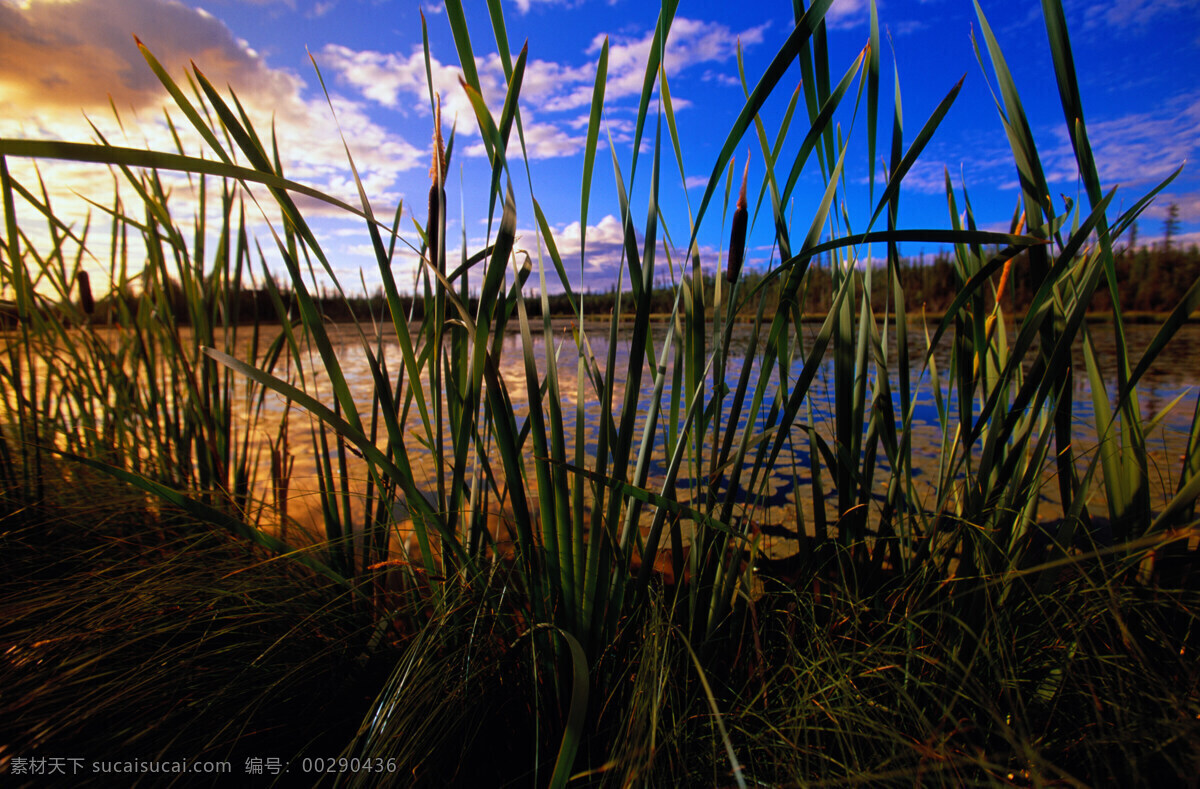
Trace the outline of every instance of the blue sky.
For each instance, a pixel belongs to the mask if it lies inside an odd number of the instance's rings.
[[[387,215],[404,200],[406,239],[416,243],[409,214],[424,221],[431,132],[418,3],[384,0],[0,0],[0,136],[91,140],[88,119],[123,144],[170,147],[163,111],[168,101],[132,43],[135,32],[178,78],[191,60],[217,85],[231,84],[264,131],[274,118],[289,175],[350,201],[356,199],[338,132],[309,58],[314,57],[331,92],[332,105],[377,212]],[[580,179],[586,122],[601,41],[611,42],[605,117],[624,176],[629,178],[633,121],[658,7],[630,0],[502,0],[513,53],[529,42],[522,111],[535,195],[545,211],[578,286],[602,290],[612,285],[618,265],[619,211],[607,145],[600,151],[588,217],[586,272],[579,274]],[[1178,204],[1184,243],[1200,241],[1200,179],[1193,164],[1200,147],[1200,6],[1192,0],[1115,0],[1109,3],[1067,2],[1067,12],[1089,130],[1105,188],[1121,185],[1116,204],[1127,206],[1185,161],[1185,170],[1139,224],[1139,243],[1161,239],[1167,204]],[[957,188],[967,187],[978,222],[988,229],[1007,229],[1017,195],[1015,171],[987,82],[973,52],[974,7],[964,0],[881,0],[878,13],[883,31],[881,154],[888,149],[894,74],[899,73],[906,140],[910,140],[946,93],[965,75],[963,90],[902,191],[900,225],[909,228],[946,228],[945,169]],[[792,29],[790,2],[690,2],[683,0],[673,27],[666,67],[683,149],[683,175],[669,154],[662,162],[662,209],[676,245],[688,236],[688,202],[695,212],[718,152],[744,101],[735,59],[739,42],[751,87]],[[1010,63],[1047,170],[1061,195],[1079,194],[1038,3],[982,2]],[[461,69],[443,6],[423,5],[446,127],[457,121],[458,136],[447,196],[452,248],[465,234],[470,252],[486,243],[486,161],[477,128],[457,79]],[[360,268],[369,288],[377,281],[361,221],[314,206],[313,221],[344,285],[357,291]],[[868,39],[866,0],[835,0],[830,13],[830,60],[835,79],[854,61]],[[84,207],[71,192],[106,200],[112,192],[111,176],[99,168],[47,163],[42,166],[63,214],[81,220]],[[504,81],[485,2],[464,2],[486,101],[495,109],[503,102]],[[870,215],[864,115],[854,121],[847,163],[846,209],[858,230]],[[814,161],[796,193],[793,236],[805,232],[822,187]],[[538,244],[523,168],[513,171],[518,200],[519,246],[535,256]],[[724,232],[719,201],[706,216],[699,237],[705,267],[715,267]],[[762,114],[772,141],[800,71],[792,68]],[[764,267],[772,262],[771,226],[764,209],[750,239],[749,264]],[[765,175],[758,141],[750,134],[738,145],[738,174],[749,148],[751,200]],[[644,224],[650,159],[643,157],[634,187],[633,215],[639,231]],[[783,159],[788,163],[804,132],[794,121]],[[395,261],[398,271],[412,271],[416,259],[408,254]],[[907,254],[933,253],[935,245],[907,245]],[[28,163],[12,163],[18,177],[33,178]],[[179,181],[181,216],[190,204]],[[110,95],[124,125],[112,118]],[[851,114],[838,117],[850,132]]]

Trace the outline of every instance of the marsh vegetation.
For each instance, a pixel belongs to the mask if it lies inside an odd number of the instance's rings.
[[[366,196],[353,206],[289,180],[271,138],[195,67],[181,85],[142,49],[206,154],[0,139],[4,285],[15,297],[2,357],[3,644],[0,759],[63,750],[198,758],[333,756],[384,761],[405,783],[455,785],[1146,784],[1200,773],[1196,495],[1200,494],[1200,404],[1189,387],[1147,406],[1144,376],[1200,305],[1200,279],[1185,283],[1135,347],[1122,301],[1122,239],[1169,180],[1118,213],[1090,153],[1061,6],[1045,0],[1046,30],[1082,187],[1079,199],[1054,201],[1003,54],[978,6],[980,55],[1022,184],[1008,232],[979,230],[966,191],[947,180],[945,228],[898,228],[904,178],[954,104],[960,81],[926,120],[893,118],[891,139],[878,141],[881,49],[874,9],[869,45],[845,64],[831,64],[820,0],[804,11],[730,128],[689,228],[665,228],[656,203],[681,148],[660,57],[677,4],[665,3],[649,60],[630,161],[611,157],[624,233],[624,281],[599,313],[569,285],[568,266],[537,200],[536,170],[523,155],[519,97],[527,50],[512,58],[498,4],[488,4],[509,87],[498,115],[483,101],[460,3],[445,3],[492,170],[487,245],[447,256],[445,171],[455,138],[436,148],[416,293],[404,293],[392,275],[404,207],[382,215]],[[106,205],[107,250],[89,247],[89,228],[62,223],[42,184],[14,181],[6,163],[17,156],[107,163],[142,203]],[[313,274],[338,281],[296,195],[356,213],[376,254],[383,299],[354,307],[354,283],[335,284],[336,317]],[[775,228],[776,262],[760,277],[741,270],[748,209],[756,195],[733,157],[748,141],[766,164],[761,217]],[[914,304],[899,243],[946,244],[940,264],[953,286],[935,318]],[[865,210],[843,204],[848,147],[860,139],[888,165]],[[586,228],[606,88],[607,43],[598,58],[581,186],[581,226]],[[303,532],[288,509],[297,461],[312,468],[317,534]],[[794,63],[805,76],[780,128],[768,133],[758,112]],[[246,216],[250,185],[273,198],[280,219],[267,240],[252,238]],[[801,172],[819,172],[825,190],[811,217],[786,212]],[[162,173],[185,173],[206,208],[181,220]],[[517,250],[515,182],[525,181],[539,238]],[[701,259],[698,227],[727,220],[730,242],[719,260]],[[86,256],[102,257],[112,275],[105,289],[81,274]],[[334,784],[378,783],[380,773],[331,775]],[[554,321],[550,292],[560,290],[570,321]],[[42,218],[38,231],[17,221],[18,203]],[[669,232],[683,255],[667,255],[658,241]],[[277,259],[289,274],[277,283],[267,264]]]

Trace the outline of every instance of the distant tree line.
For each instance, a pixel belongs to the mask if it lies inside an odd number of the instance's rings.
[[[1163,312],[1173,309],[1182,295],[1200,276],[1200,249],[1195,244],[1185,248],[1165,242],[1152,247],[1120,247],[1114,259],[1122,310],[1129,312]],[[907,310],[939,314],[948,310],[959,291],[960,283],[950,251],[933,255],[902,259],[899,270]],[[386,299],[381,288],[372,293],[344,297],[328,289],[312,294],[320,311],[329,322],[386,320]],[[224,314],[231,311],[238,322],[273,321],[281,318],[266,289],[237,288],[214,295],[212,309]],[[803,314],[823,318],[833,297],[833,278],[828,266],[813,262],[800,295]],[[1023,254],[1014,259],[1003,303],[1007,312],[1020,314],[1030,302],[1037,287],[1028,256]],[[743,270],[738,290],[744,319],[753,316],[759,298],[745,299],[758,286],[765,295],[764,313],[772,316],[779,304],[779,281],[755,270]],[[186,323],[189,314],[183,289],[172,281],[147,298],[129,288],[119,297],[136,313],[142,298],[169,299],[171,315],[180,323]],[[616,288],[604,291],[587,291],[581,294],[586,316],[608,318],[617,306]],[[669,283],[658,283],[651,293],[651,313],[670,314],[675,301],[675,290]],[[887,274],[881,265],[872,274],[872,302],[878,309],[889,303]],[[575,315],[567,294],[548,294],[546,301],[552,316],[569,317]],[[424,315],[425,299],[402,293],[400,300],[404,313],[419,321]],[[115,294],[97,300],[94,322],[106,323],[116,306]],[[1112,302],[1107,286],[1097,289],[1090,309],[1096,312],[1111,312]],[[299,316],[294,292],[285,288],[279,292],[285,316]],[[542,316],[542,297],[533,293],[526,296],[526,309],[531,317]],[[705,275],[703,285],[705,303],[713,304],[715,285],[713,275]],[[626,290],[622,297],[627,310],[632,303],[632,291]],[[475,310],[475,298],[467,298],[468,309]],[[729,285],[721,282],[727,299]],[[993,303],[990,288],[986,303]]]

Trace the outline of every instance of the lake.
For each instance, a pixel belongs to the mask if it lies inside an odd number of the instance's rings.
[[[1150,426],[1148,442],[1152,492],[1159,507],[1175,489],[1200,384],[1200,325],[1189,324],[1180,331],[1140,382],[1139,395],[1144,423]],[[766,471],[763,497],[741,502],[741,514],[763,524],[794,526],[800,518],[811,528],[813,514],[808,438],[803,430],[794,429],[791,444],[774,468]],[[915,404],[912,430],[915,504],[935,509],[937,470],[942,451],[942,438],[930,372],[923,366],[925,338],[914,333],[909,342]],[[562,407],[567,426],[567,455],[573,455],[576,404],[583,401],[585,445],[591,456],[596,452],[601,403],[589,381],[577,392],[577,353],[568,322],[556,322],[553,349],[562,388]],[[309,421],[292,409],[291,448],[297,459],[289,497],[289,515],[308,528],[318,528],[321,519],[315,479],[316,461],[308,431]],[[330,329],[338,359],[359,404],[370,404],[373,383],[359,336],[354,326],[337,326]],[[1091,396],[1080,350],[1076,355],[1072,414],[1075,449],[1081,465],[1092,456],[1097,440]],[[499,367],[520,425],[527,415],[521,338],[515,333],[504,337]],[[832,361],[823,362],[810,390],[811,420],[818,433],[832,444]],[[426,491],[435,491],[438,468],[430,451],[412,438],[424,433],[414,406],[405,425],[406,442],[418,485]],[[1109,323],[1091,325],[1111,399],[1116,386],[1114,340]],[[748,325],[735,327],[726,376],[732,390],[745,362],[750,333]],[[630,333],[622,330],[616,341],[617,410],[628,375]],[[661,428],[657,433],[647,486],[657,492],[662,483],[666,462],[665,441]],[[1132,359],[1136,362],[1157,331],[1157,326],[1132,325],[1126,331]],[[602,366],[608,353],[608,325],[588,325],[587,334],[595,357]],[[1059,496],[1051,457],[1042,491],[1043,513],[1052,519]],[[653,392],[653,378],[648,367],[642,379],[638,436]],[[939,373],[949,369],[950,337],[943,339],[933,358]],[[325,403],[333,404],[324,377],[305,372]],[[535,336],[534,349],[540,371],[547,365],[547,346],[540,334]],[[383,344],[393,375],[401,357],[397,343]],[[266,409],[277,417],[283,413],[284,399],[272,396]],[[686,500],[693,483],[681,473],[678,498]],[[656,355],[660,349],[667,330],[661,325],[652,331]],[[361,489],[362,471],[351,466],[348,472],[354,489]],[[876,478],[887,482],[886,460],[881,450]],[[1088,504],[1095,514],[1105,513],[1101,494]],[[759,431],[768,429],[765,406],[753,427]],[[804,324],[806,349],[819,327]],[[757,379],[757,354],[751,368],[751,388]],[[794,381],[802,366],[796,361],[788,379]],[[669,371],[663,401],[670,395]],[[808,411],[802,409],[800,421],[808,423]],[[825,485],[830,487],[829,472],[824,470]],[[833,516],[835,497],[827,505]],[[777,385],[768,391],[767,405]],[[957,408],[951,396],[947,408]],[[898,386],[893,373],[892,392]],[[747,477],[753,461],[747,459]],[[738,430],[746,428],[743,416]],[[894,335],[889,347],[895,352]],[[1010,340],[1015,328],[1008,326]],[[491,459],[498,469],[499,457]],[[947,382],[941,382],[946,397]]]

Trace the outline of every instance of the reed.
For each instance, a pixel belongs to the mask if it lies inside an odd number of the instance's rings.
[[[12,181],[5,169],[2,187],[11,229],[5,249],[5,282],[17,293],[17,336],[6,338],[4,388],[9,404],[17,407],[15,451],[8,455],[15,468],[36,469],[41,453],[53,450],[104,460],[177,489],[195,492],[208,504],[228,505],[237,516],[253,523],[261,517],[250,499],[258,472],[258,448],[250,439],[259,428],[264,393],[203,356],[204,347],[220,347],[274,370],[282,346],[279,338],[264,337],[262,324],[241,325],[238,311],[252,263],[243,207],[231,182],[212,187],[204,173],[189,176],[201,205],[193,221],[181,223],[172,216],[169,194],[157,170],[138,173],[119,161],[113,163],[114,201],[106,210],[112,242],[106,257],[99,258],[88,240],[92,219],[77,232],[57,219],[44,182],[31,191]],[[17,230],[14,210],[17,197],[45,217],[50,253],[41,253],[26,230]],[[99,259],[108,275],[107,293],[97,305],[85,263]],[[210,192],[219,200],[219,245],[213,250],[206,249]],[[144,202],[138,209],[127,209],[116,186],[125,179]],[[147,260],[141,271],[131,271],[131,255],[144,248]],[[245,411],[240,424],[234,412]]]
[[[406,644],[346,753],[396,759],[432,782],[464,777],[429,766],[474,732],[450,702],[491,703],[495,686],[528,690],[532,776],[537,783],[663,781],[676,774],[711,783],[783,782],[797,775],[862,782],[928,775],[937,781],[1070,779],[1073,771],[1122,780],[1104,753],[1057,733],[1059,709],[1082,709],[1087,676],[1129,700],[1130,677],[1103,672],[1102,649],[1151,658],[1116,625],[1143,608],[1154,613],[1153,640],[1196,617],[1194,578],[1182,574],[1177,595],[1156,609],[1130,584],[1196,534],[1195,500],[1200,491],[1200,409],[1171,491],[1155,505],[1137,383],[1200,302],[1200,281],[1190,287],[1141,357],[1130,356],[1116,292],[1113,246],[1172,178],[1115,216],[1090,150],[1062,10],[1056,0],[1042,4],[1056,76],[1087,199],[1055,205],[1012,76],[981,7],[979,63],[991,80],[1023,190],[1008,233],[979,230],[966,191],[946,180],[948,228],[904,229],[896,223],[904,180],[961,92],[961,79],[908,139],[897,77],[890,139],[879,140],[880,36],[873,3],[870,41],[840,75],[832,69],[823,18],[831,0],[797,5],[793,31],[746,96],[684,234],[673,235],[658,210],[666,159],[683,162],[662,55],[679,4],[664,2],[647,65],[628,165],[609,144],[625,243],[620,294],[603,334],[572,289],[525,155],[520,96],[528,48],[512,58],[500,4],[487,5],[508,88],[498,116],[483,99],[462,3],[446,0],[446,11],[491,168],[487,243],[453,261],[447,256],[445,168],[456,138],[451,130],[442,153],[439,99],[430,93],[436,141],[425,225],[419,223],[421,319],[407,313],[392,269],[404,206],[380,220],[347,154],[361,200],[355,207],[291,181],[241,109],[193,67],[186,92],[143,47],[145,58],[214,157],[0,139],[0,182],[7,216],[4,277],[17,296],[19,340],[8,345],[0,381],[10,410],[1,466],[9,489],[38,497],[46,453],[66,453],[321,572],[376,615],[375,649],[389,632]],[[112,223],[110,337],[72,296],[87,239],[58,223],[48,199],[11,180],[4,160],[15,155],[106,162],[139,191],[144,217],[116,202],[106,213]],[[310,281],[319,272],[350,299],[295,200],[298,192],[362,217],[389,308],[352,326],[375,383],[369,402],[355,399]],[[324,529],[320,555],[296,551],[264,527],[254,432],[269,392],[310,414]],[[897,244],[917,241],[951,245],[959,295],[932,326],[907,307]],[[730,208],[737,148],[757,142],[765,173],[751,214],[746,163],[731,220],[729,250],[710,296],[697,239],[706,216]],[[764,553],[759,526],[773,475],[786,474],[811,493],[811,510],[794,503],[796,554],[785,562]],[[203,208],[190,242],[172,215],[158,170],[187,172],[202,197],[216,179],[222,219],[219,249],[206,251]],[[284,221],[272,239],[289,275],[293,314],[247,234],[239,188],[267,186]],[[1106,388],[1085,314],[1097,289],[1109,288],[1119,357],[1116,390]],[[581,180],[580,227],[586,233],[607,82],[607,41],[598,56]],[[570,414],[546,292],[555,278],[572,306],[576,409]],[[941,456],[931,485],[917,485],[913,421],[922,391],[936,401]],[[229,317],[256,260],[282,328],[241,327]],[[1072,429],[1073,350],[1081,346],[1100,446],[1082,453]],[[751,285],[740,275],[747,229],[760,219],[774,229],[775,264]],[[802,333],[813,260],[828,257],[834,295],[814,337]],[[867,206],[844,206],[847,152],[865,136],[872,188]],[[1017,256],[1028,259],[1036,290],[1010,337],[1003,301]],[[537,229],[535,259],[515,254],[517,171],[523,167]],[[759,113],[795,61],[805,77],[771,140]],[[40,255],[14,220],[18,197],[46,215],[54,253]],[[818,171],[825,190],[813,214],[797,222],[786,212],[805,169]],[[676,285],[665,337],[650,331],[652,286],[664,268]],[[1180,732],[1194,730],[1168,677],[1197,675],[1174,664],[1153,674]],[[735,381],[728,380],[735,317],[754,313],[748,352]],[[522,377],[506,381],[496,362],[507,331],[520,335]],[[287,420],[272,439],[271,484],[287,490]],[[1130,699],[1130,708],[1086,719],[1100,731],[1151,715]],[[1132,763],[1133,774],[1187,764],[1186,748]],[[600,402],[596,452],[585,450],[585,398]],[[441,474],[425,487],[414,478],[415,454],[429,452]],[[141,274],[128,273],[129,236],[146,246],[150,262]],[[541,323],[528,314],[522,288],[536,281],[542,296]],[[628,326],[629,374],[618,382],[616,348]],[[831,421],[815,388],[831,366]],[[1061,504],[1047,508],[1039,493],[1053,476]],[[882,187],[876,190],[875,151],[888,148]],[[233,399],[248,403],[249,422],[234,427]],[[513,529],[511,552],[495,523],[501,511]],[[645,194],[645,223],[637,230],[633,194]],[[953,349],[945,370],[934,355],[944,343]],[[607,339],[607,359],[595,358],[592,340]],[[886,248],[886,268],[871,266],[876,247]],[[1191,635],[1167,640],[1183,654]],[[124,296],[140,280],[141,299]]]

